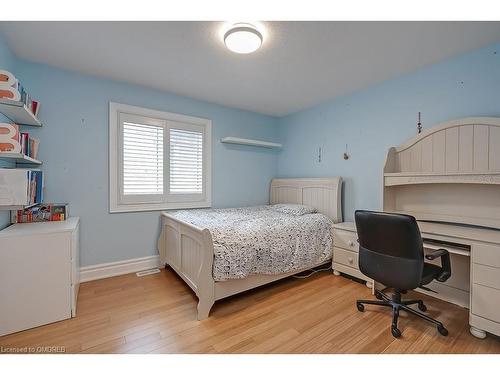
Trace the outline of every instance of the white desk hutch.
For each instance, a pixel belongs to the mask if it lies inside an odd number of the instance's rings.
[[[500,118],[481,117],[460,119],[444,123],[425,131],[399,147],[391,147],[388,152],[384,169],[383,204],[384,211],[405,213],[415,216],[418,220],[425,246],[429,249],[445,248],[451,253],[452,277],[445,283],[434,282],[428,286],[436,292],[438,297],[468,308],[470,331],[475,337],[484,338],[487,332],[500,336]],[[422,293],[437,295],[422,289]]]

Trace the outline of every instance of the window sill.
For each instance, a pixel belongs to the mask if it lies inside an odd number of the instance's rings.
[[[199,202],[182,202],[172,203],[150,204],[123,204],[112,207],[110,207],[109,212],[112,213],[141,212],[159,211],[166,210],[183,209],[206,208],[211,208],[211,201],[201,201]]]

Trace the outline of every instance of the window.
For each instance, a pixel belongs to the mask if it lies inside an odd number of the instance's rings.
[[[209,120],[115,103],[110,103],[110,212],[141,211],[180,208],[211,207],[211,121]]]

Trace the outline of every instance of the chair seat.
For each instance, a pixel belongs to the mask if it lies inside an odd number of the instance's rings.
[[[423,268],[421,285],[425,285],[430,283],[431,282],[442,272],[442,268],[436,265],[428,263],[424,263],[424,268]]]

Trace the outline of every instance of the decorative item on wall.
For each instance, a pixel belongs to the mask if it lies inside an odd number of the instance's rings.
[[[348,160],[350,157],[348,153],[348,147],[346,143],[345,147],[345,151],[343,155],[344,160]]]
[[[418,112],[418,118],[417,129],[419,135],[422,131],[421,116],[421,112]]]
[[[318,163],[321,163],[322,157],[322,149],[320,146],[318,149]]]

